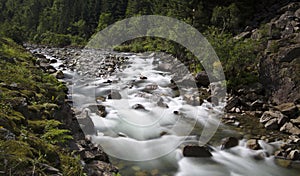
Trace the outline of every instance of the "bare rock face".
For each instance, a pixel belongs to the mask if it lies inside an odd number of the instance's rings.
[[[268,28],[268,32],[267,36],[268,38],[267,47],[264,53],[260,58],[260,66],[259,70],[260,74],[260,81],[265,88],[267,93],[270,98],[270,102],[278,105],[289,102],[294,103],[300,100],[300,42],[300,33],[299,35],[300,28],[299,15],[300,7],[300,3],[295,2],[288,5],[282,8],[277,17],[273,18],[266,26]]]

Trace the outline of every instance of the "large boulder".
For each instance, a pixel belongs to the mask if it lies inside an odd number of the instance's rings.
[[[291,118],[295,117],[295,116],[297,113],[298,109],[294,103],[288,102],[290,103],[284,103],[274,107],[281,112],[283,114]]]
[[[207,87],[209,86],[210,82],[209,78],[206,72],[204,71],[200,71],[202,72],[197,73],[195,77],[196,82],[198,86],[202,86]]]
[[[207,147],[202,146],[188,145],[183,148],[183,156],[186,157],[199,157],[204,158],[213,156],[212,155],[208,149]]]
[[[300,135],[300,129],[292,124],[291,122],[288,122],[284,124],[280,129],[280,131],[285,132],[289,134],[298,135]]]

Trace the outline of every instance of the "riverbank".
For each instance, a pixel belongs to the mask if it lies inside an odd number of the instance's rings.
[[[106,155],[100,148],[95,147],[85,137],[81,130],[69,104],[65,101],[68,91],[68,89],[64,83],[57,80],[51,73],[56,73],[55,69],[49,65],[44,64],[45,58],[36,58],[21,46],[15,44],[12,40],[5,38],[1,38],[0,41],[1,72],[0,77],[0,117],[1,115],[0,124],[0,158],[1,162],[0,169],[1,175],[85,175],[102,174],[113,175],[119,171],[110,164]],[[85,167],[81,164],[85,161]]]

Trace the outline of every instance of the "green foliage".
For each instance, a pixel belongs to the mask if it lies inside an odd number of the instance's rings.
[[[52,144],[62,144],[66,142],[71,139],[73,139],[71,135],[69,134],[70,132],[69,130],[61,129],[56,129],[58,128],[54,129],[47,129],[46,127],[46,130],[45,134],[42,135],[41,138]]]
[[[0,140],[0,165],[1,171],[5,171],[3,172],[8,173],[11,175],[24,175],[27,173],[24,173],[30,165],[31,157],[33,157],[32,149],[27,143],[19,141],[11,140],[6,141]]]
[[[70,131],[63,128],[62,123],[54,119],[54,113],[58,112],[61,108],[58,104],[57,97],[65,97],[66,87],[52,76],[44,73],[33,65],[35,60],[27,51],[9,39],[5,38],[0,38],[0,123],[0,128],[8,131],[15,136],[11,140],[0,134],[0,171],[4,171],[6,175],[46,175],[41,164],[47,164],[61,170],[64,175],[83,175],[81,166],[78,158],[74,158],[69,151],[62,148],[62,144],[71,139]]]
[[[237,29],[239,24],[239,19],[238,17],[240,12],[239,11],[235,3],[232,3],[231,5],[227,7],[221,6],[216,6],[213,10],[212,16],[211,20],[212,24],[220,28],[222,28],[222,32],[226,30],[232,29],[233,31]]]
[[[239,85],[250,84],[258,80],[258,71],[257,67],[258,63],[257,56],[259,50],[259,46],[260,46],[259,42],[251,39],[241,40],[234,39],[232,35],[228,33],[221,32],[218,28],[209,28],[204,34],[211,44],[215,50],[222,64],[228,83],[229,88],[233,88]]]

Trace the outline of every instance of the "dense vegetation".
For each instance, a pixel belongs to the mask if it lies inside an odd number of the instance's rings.
[[[256,57],[258,46],[256,41],[249,40],[245,41],[232,39],[234,35],[244,30],[245,26],[251,26],[258,27],[259,23],[266,19],[259,19],[255,18],[256,14],[275,3],[282,2],[279,0],[270,0],[266,1],[250,0],[228,0],[224,1],[210,0],[191,0],[187,1],[171,0],[62,0],[2,0],[0,3],[0,30],[2,34],[13,39],[17,42],[30,42],[51,45],[63,46],[72,45],[84,45],[92,35],[119,20],[138,15],[149,15],[153,14],[173,17],[183,21],[193,26],[205,35],[209,40],[217,52],[223,65],[230,87],[234,87],[241,84],[250,83],[257,79],[257,74],[254,70],[257,63]],[[168,52],[173,54],[184,62],[188,60],[196,59],[186,51],[186,49],[170,41],[165,41],[160,39],[146,38],[134,40],[130,42],[126,42],[126,46],[117,48],[119,50],[128,50],[138,52],[142,51],[157,50]],[[201,70],[201,65],[194,62],[188,62],[187,66],[194,72]]]
[[[26,51],[11,40],[6,38],[0,38],[0,127],[0,172],[4,174],[15,175],[47,175],[47,169],[54,167],[58,168],[65,175],[80,175],[82,168],[79,161],[79,157],[72,155],[70,151],[64,147],[66,142],[72,138],[70,131],[63,127],[62,121],[65,117],[60,112],[61,108],[61,104],[64,100],[66,88],[62,83],[58,82],[54,76],[45,73],[33,65],[37,61],[30,53]]]

